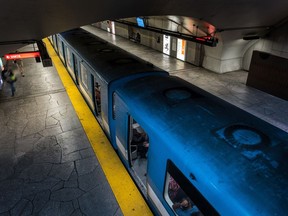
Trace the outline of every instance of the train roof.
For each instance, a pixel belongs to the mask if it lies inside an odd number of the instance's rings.
[[[126,76],[142,73],[156,72],[168,73],[156,67],[152,64],[141,59],[127,52],[112,44],[110,44],[102,39],[88,32],[83,29],[77,28],[79,29],[75,29],[61,33],[61,36],[89,65],[91,67],[108,83]]]
[[[247,212],[253,212],[262,215],[264,211],[270,211],[271,215],[279,215],[274,212],[283,213],[288,211],[288,137],[287,133],[226,102],[219,99],[181,79],[174,77],[145,77],[128,83],[117,92],[129,107],[134,107],[128,112],[142,125],[146,132],[158,137],[165,143],[172,143],[166,146],[180,162],[177,162],[179,166],[192,168],[195,176],[210,185],[206,195],[211,194],[215,191],[223,191],[224,199],[231,199],[230,202],[241,203],[245,203]],[[185,175],[189,177],[190,172],[187,168]],[[157,133],[152,131],[157,128]]]

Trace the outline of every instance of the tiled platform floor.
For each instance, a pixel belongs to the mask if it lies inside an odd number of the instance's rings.
[[[62,215],[123,215],[94,153],[57,73],[54,67],[43,67],[41,63],[36,63],[34,59],[24,59],[25,77],[21,77],[17,71],[18,77],[15,96],[11,98],[11,91],[8,82],[0,92],[0,210],[0,215],[47,215],[51,216]],[[28,46],[23,50],[32,48]]]

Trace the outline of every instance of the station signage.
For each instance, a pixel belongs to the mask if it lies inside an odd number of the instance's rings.
[[[38,58],[36,57],[40,58],[40,52],[38,51],[33,51],[31,52],[21,52],[13,53],[5,54],[4,57],[6,60],[24,59],[27,58]]]

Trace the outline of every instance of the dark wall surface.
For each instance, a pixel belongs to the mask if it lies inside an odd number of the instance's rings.
[[[288,100],[288,59],[283,58],[266,53],[258,51],[254,51],[253,54],[250,67],[247,81],[246,85],[250,86],[278,97],[283,99]]]

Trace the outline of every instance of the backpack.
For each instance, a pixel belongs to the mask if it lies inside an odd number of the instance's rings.
[[[6,72],[8,73],[8,77],[6,76],[7,77],[6,80],[8,83],[16,82],[17,80],[17,78],[13,72],[12,71],[8,72],[10,71]]]

